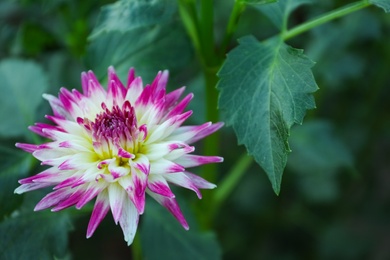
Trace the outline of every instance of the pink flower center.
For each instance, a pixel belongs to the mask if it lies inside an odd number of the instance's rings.
[[[121,108],[117,105],[113,106],[111,110],[107,108],[106,104],[102,103],[103,111],[95,117],[94,123],[86,119],[77,118],[77,122],[83,125],[87,131],[91,134],[94,150],[98,157],[98,163],[97,167],[100,169],[105,169],[105,174],[99,176],[110,182],[126,175],[131,174],[131,169],[132,161],[136,159],[137,155],[141,148],[142,144],[146,137],[147,132],[145,124],[138,128],[134,110],[129,101],[125,101]]]
[[[134,108],[130,104],[127,100],[120,109],[117,105],[113,107],[111,111],[108,109],[104,103],[102,103],[102,107],[104,111],[96,116],[95,122],[91,123],[91,127],[93,138],[97,141],[103,141],[104,138],[108,142],[112,141],[115,145],[122,139],[132,139],[134,138],[133,134],[136,132],[137,126],[137,122],[135,116]]]

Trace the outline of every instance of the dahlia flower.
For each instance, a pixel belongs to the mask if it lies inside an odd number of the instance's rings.
[[[87,229],[87,238],[91,237],[102,220],[110,209],[116,225],[119,221],[128,245],[132,243],[137,228],[139,217],[144,211],[146,193],[171,212],[185,229],[189,227],[168,184],[180,186],[194,191],[201,199],[200,189],[211,189],[216,186],[185,169],[204,164],[222,162],[223,158],[216,156],[205,156],[193,155],[194,148],[191,144],[218,130],[224,124],[220,123],[213,124],[209,122],[198,126],[182,126],[183,122],[192,115],[192,111],[183,112],[194,95],[190,93],[180,101],[184,87],[166,94],[168,71],[159,72],[152,83],[144,87],[140,77],[135,77],[134,70],[130,68],[126,85],[122,85],[112,66],[108,70],[108,86],[107,91],[101,86],[92,71],[81,75],[82,93],[74,89],[70,91],[62,87],[58,97],[46,94],[42,95],[50,104],[54,114],[45,116],[55,124],[36,123],[30,130],[53,141],[39,145],[23,143],[16,143],[17,147],[29,152],[44,165],[51,166],[37,175],[19,180],[20,186],[14,191],[18,194],[54,185],[53,191],[46,195],[35,207],[35,211],[50,208],[54,212],[73,206],[79,209],[96,197],[94,206]]]

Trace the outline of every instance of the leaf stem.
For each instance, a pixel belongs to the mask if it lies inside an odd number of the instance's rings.
[[[282,33],[281,36],[284,41],[294,37],[322,24],[346,15],[372,5],[366,0],[362,0],[342,7],[324,14],[316,18],[306,22]]]
[[[225,34],[220,47],[219,52],[220,56],[224,56],[229,44],[232,37],[237,27],[238,22],[239,18],[244,10],[245,10],[246,5],[241,2],[236,0],[234,4],[233,9],[230,15]]]
[[[206,120],[215,123],[219,121],[219,114],[217,109],[218,93],[216,86],[218,79],[216,75],[219,68],[219,66],[212,68],[204,68],[206,99]],[[219,132],[217,132],[207,137],[204,142],[204,146],[203,150],[205,155],[218,155],[219,151]],[[217,164],[209,164],[202,167],[203,171],[202,176],[211,182],[215,182],[216,178]]]
[[[200,11],[200,20],[199,24],[200,36],[202,55],[205,62],[205,66],[209,67],[215,66],[218,62],[215,51],[214,34],[214,1],[210,0],[201,0]]]
[[[198,21],[196,8],[194,0],[178,0],[179,12],[185,28],[188,34],[191,39],[195,49],[198,53],[198,55],[201,51],[201,46],[199,36],[199,21]]]
[[[234,167],[227,173],[226,177],[215,192],[214,201],[214,206],[217,210],[218,209],[228,197],[239,182],[239,181],[243,176],[252,163],[254,159],[250,156],[246,154],[245,154],[240,157],[238,161],[236,161]]]

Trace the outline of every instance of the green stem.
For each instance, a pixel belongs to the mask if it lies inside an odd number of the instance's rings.
[[[214,22],[214,1],[210,0],[201,0],[200,11],[200,20],[199,24],[200,28],[200,34],[202,55],[205,62],[205,67],[215,66],[218,62],[215,52],[214,33],[214,25],[213,20]]]
[[[253,162],[253,158],[252,157],[245,154],[241,156],[232,169],[227,173],[226,177],[215,192],[214,201],[214,206],[216,210],[219,208],[228,197],[237,185],[244,174]]]
[[[201,51],[201,46],[199,36],[199,22],[197,16],[196,8],[194,0],[178,0],[179,12],[185,28],[188,34],[191,39],[195,49],[198,53],[198,55]]]
[[[294,37],[322,24],[346,15],[372,5],[367,0],[363,0],[345,6],[335,10],[329,12],[309,21],[304,23],[284,32],[282,32],[281,36],[284,41]]]
[[[225,54],[232,37],[237,27],[238,22],[239,18],[244,10],[245,10],[246,5],[239,1],[235,1],[233,9],[230,15],[228,23],[225,34],[220,47],[219,52],[220,56],[224,57]]]
[[[219,120],[219,116],[217,108],[217,103],[218,93],[216,89],[216,85],[218,80],[216,73],[220,66],[213,68],[204,68],[205,83],[206,99],[206,115],[207,121],[210,121],[214,123]],[[213,202],[214,200],[214,190],[203,190],[202,193],[203,200],[198,209],[198,214],[197,214],[200,218],[200,225],[203,229],[208,230],[212,225],[212,221],[214,218],[213,210],[214,206]],[[219,155],[219,150],[220,140],[219,133],[218,131],[204,139],[203,148],[203,155]],[[210,182],[215,183],[217,179],[218,164],[208,164],[202,166],[201,171],[201,176]]]
[[[216,86],[218,79],[216,75],[219,66],[213,68],[205,68],[204,72],[205,78],[206,104],[206,120],[214,123],[219,121],[219,114],[217,108],[218,96],[218,92]],[[204,155],[219,155],[219,132],[217,132],[207,137],[204,142]],[[211,182],[215,182],[216,178],[217,164],[208,164],[203,167],[203,172],[202,176]]]

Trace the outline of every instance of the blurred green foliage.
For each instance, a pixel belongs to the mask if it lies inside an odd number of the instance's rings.
[[[190,237],[189,246],[202,248],[199,257],[206,251],[206,257],[231,259],[390,259],[389,239],[390,191],[390,167],[388,156],[390,149],[390,76],[390,16],[379,8],[371,7],[343,18],[318,27],[289,41],[292,46],[305,50],[305,54],[316,62],[313,72],[320,90],[315,93],[317,108],[309,112],[302,126],[294,126],[290,138],[292,152],[285,171],[280,196],[275,196],[266,176],[258,166],[253,165],[218,213],[214,223],[216,234],[200,231],[196,226],[184,235],[181,228],[169,214],[151,205],[141,218],[139,234],[147,259],[158,259],[160,250],[174,250],[182,245],[169,237],[181,240],[181,235]],[[47,102],[38,101],[43,91],[56,95],[61,87],[80,88],[80,71],[94,69],[102,79],[108,65],[118,66],[119,75],[124,78],[126,69],[132,65],[146,78],[150,78],[159,70],[170,68],[173,80],[172,86],[188,85],[188,90],[197,94],[191,105],[195,109],[204,108],[203,83],[192,47],[181,26],[176,11],[169,14],[165,24],[152,23],[124,32],[120,27],[103,33],[104,18],[97,19],[101,7],[115,1],[39,0],[10,1],[0,1],[0,64],[19,63],[12,71],[15,81],[10,82],[0,65],[1,113],[1,130],[11,128],[7,131],[0,131],[0,191],[0,259],[17,259],[12,250],[25,257],[72,259],[131,259],[131,247],[127,248],[119,228],[107,217],[91,239],[84,239],[89,213],[70,209],[60,213],[43,212],[33,213],[33,207],[40,194],[13,195],[18,179],[36,173],[41,169],[30,155],[14,148],[15,142],[32,142],[32,136],[24,130],[36,120],[43,123],[44,113],[50,113]],[[258,9],[248,6],[239,22],[234,39],[238,38],[249,33],[261,40],[277,33],[277,29]],[[289,26],[295,25],[352,1],[335,0],[301,6],[291,15]],[[225,162],[221,167],[221,172],[227,172],[245,149],[237,146],[237,139],[229,127],[222,132]],[[217,0],[215,12],[217,41],[226,25],[231,6],[226,0]],[[199,205],[193,193],[178,190],[176,195],[186,197],[180,204]],[[9,86],[21,81],[13,89],[24,86],[28,95],[9,93]],[[163,252],[183,260],[183,253],[178,250]],[[28,106],[27,117],[23,119],[19,115],[22,111],[18,103]],[[198,123],[203,116],[198,109],[192,122]],[[186,218],[196,218],[191,210],[185,210]],[[169,245],[153,242],[153,239],[161,239]],[[13,101],[15,111],[9,111],[8,106]],[[238,45],[235,40],[228,47],[233,48]],[[164,230],[175,233],[175,235],[163,234]],[[377,1],[386,7],[388,1]],[[158,237],[153,236],[153,231],[158,232]],[[71,215],[74,227],[69,223]]]

